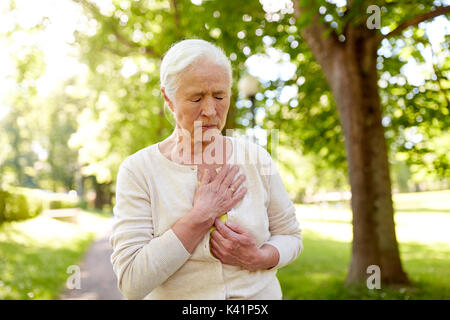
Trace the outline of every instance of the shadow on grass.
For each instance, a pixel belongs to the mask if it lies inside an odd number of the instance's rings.
[[[60,292],[64,287],[66,279],[71,275],[67,273],[67,268],[78,263],[93,240],[93,234],[88,234],[84,237],[75,239],[69,244],[65,243],[63,247],[59,247],[53,243],[48,246],[44,245],[32,245],[31,239],[27,239],[27,235],[21,234],[19,235],[26,240],[22,243],[9,240],[12,235],[8,236],[5,241],[0,241],[0,299],[21,299],[53,299],[57,298]]]
[[[303,233],[304,250],[293,263],[279,270],[278,275],[283,292],[284,299],[291,300],[316,299],[320,300],[357,299],[450,299],[450,253],[447,246],[441,249],[432,246],[404,243],[399,244],[403,266],[411,281],[411,286],[388,287],[381,285],[381,289],[375,289],[371,290],[366,287],[346,287],[344,284],[351,258],[351,243],[326,238],[319,234],[305,229]]]

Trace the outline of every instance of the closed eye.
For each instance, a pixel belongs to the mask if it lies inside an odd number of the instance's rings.
[[[192,101],[195,102],[200,102],[201,100],[201,98],[199,98],[195,100]],[[223,97],[214,97],[218,100],[223,100]]]

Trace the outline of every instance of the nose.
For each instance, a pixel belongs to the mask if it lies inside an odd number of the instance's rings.
[[[209,116],[207,117],[214,116],[216,113],[216,109],[215,104],[213,99],[205,99],[204,103],[202,107],[202,114],[205,116]]]

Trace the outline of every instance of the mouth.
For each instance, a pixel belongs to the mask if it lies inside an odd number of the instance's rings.
[[[202,130],[206,130],[214,128],[216,128],[216,125],[203,125],[202,128]]]

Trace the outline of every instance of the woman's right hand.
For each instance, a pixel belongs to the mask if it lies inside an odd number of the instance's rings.
[[[212,222],[213,224],[215,219],[232,209],[238,202],[242,200],[248,190],[244,187],[238,190],[245,179],[245,175],[241,175],[234,180],[234,179],[239,170],[238,165],[231,166],[225,163],[221,168],[220,172],[212,179],[212,173],[205,169],[205,172],[202,177],[194,196],[194,208]]]

